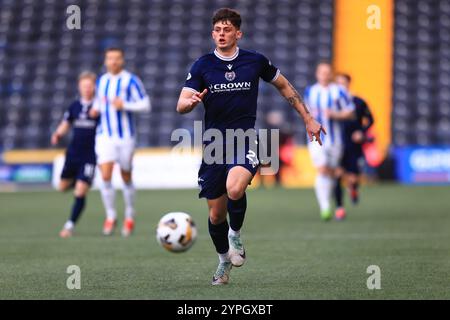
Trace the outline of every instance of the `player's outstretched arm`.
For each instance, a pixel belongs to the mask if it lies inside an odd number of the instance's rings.
[[[207,93],[207,89],[205,89],[201,92],[202,93],[190,91],[192,90],[183,89],[180,94],[176,109],[178,113],[182,114],[191,112],[202,100]]]
[[[338,121],[343,121],[352,120],[356,119],[355,106],[353,101],[350,97],[349,93],[347,92],[340,92],[340,97],[338,102],[340,103],[341,108],[342,109],[338,111],[330,109],[326,110],[325,111],[325,115],[329,118]]]
[[[284,76],[280,74],[278,78],[274,81],[272,83],[279,91],[282,96],[286,98],[290,105],[294,107],[301,116],[305,123],[308,136],[311,142],[315,138],[321,146],[322,144],[320,134],[322,131],[325,135],[326,132],[320,123],[315,120],[310,113],[303,99],[297,91],[292,85]]]
[[[123,109],[127,111],[135,112],[139,112],[143,113],[148,112],[151,110],[151,104],[150,100],[148,96],[145,96],[134,102],[125,102],[120,98],[115,98],[112,103],[114,107],[118,110],[122,110]]]
[[[70,124],[69,121],[65,120],[63,120],[59,125],[51,137],[51,144],[53,145],[57,145],[59,142],[60,138],[61,138],[65,135],[66,135],[70,128]]]
[[[92,108],[89,111],[89,116],[92,118],[98,118],[100,115],[100,100],[97,95],[94,100]]]
[[[354,110],[345,110],[339,111],[327,110],[327,113],[328,117],[334,120],[341,121],[352,120],[355,118],[355,114]]]
[[[147,94],[144,86],[141,80],[136,76],[132,76],[130,80],[129,87],[129,92],[130,96],[125,101],[121,96],[117,96],[110,101],[112,106],[117,110],[123,110],[131,112],[139,113],[143,113],[150,112],[152,108],[150,98]]]

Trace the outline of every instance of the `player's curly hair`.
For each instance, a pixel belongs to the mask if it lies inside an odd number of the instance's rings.
[[[228,8],[220,8],[215,12],[213,16],[212,21],[213,26],[218,22],[224,21],[228,21],[239,30],[241,25],[242,20],[241,19],[240,13],[236,10]]]

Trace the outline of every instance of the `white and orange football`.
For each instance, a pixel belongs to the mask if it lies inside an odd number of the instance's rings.
[[[164,215],[159,222],[157,228],[156,237],[159,244],[169,251],[174,252],[183,252],[189,249],[195,241],[197,236],[197,230],[194,222],[189,214],[182,212],[171,212]]]

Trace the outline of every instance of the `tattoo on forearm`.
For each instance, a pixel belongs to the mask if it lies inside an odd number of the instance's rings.
[[[289,87],[291,88],[294,93],[294,95],[286,98],[289,104],[295,106],[297,100],[303,108],[305,112],[305,113],[309,114],[309,111],[305,104],[303,99],[299,93],[297,91],[292,85],[291,83],[288,83]]]

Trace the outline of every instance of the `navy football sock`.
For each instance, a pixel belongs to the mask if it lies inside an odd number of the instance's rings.
[[[74,204],[73,202],[72,210],[70,218],[70,222],[71,221],[75,224],[79,218],[84,208],[85,204],[85,198],[84,196],[82,197],[75,197]]]
[[[243,197],[237,200],[233,200],[229,198],[228,197],[227,207],[230,219],[230,226],[233,231],[239,231],[242,227],[247,207],[247,203],[246,194],[244,193]]]
[[[216,250],[217,253],[222,254],[227,253],[229,249],[228,236],[228,232],[229,226],[227,220],[221,223],[216,225],[212,224],[209,218],[208,217],[208,222],[209,232],[212,240],[215,246]]]
[[[343,189],[341,185],[341,178],[339,178],[336,180],[334,194],[336,202],[336,205],[338,208],[343,206]]]

